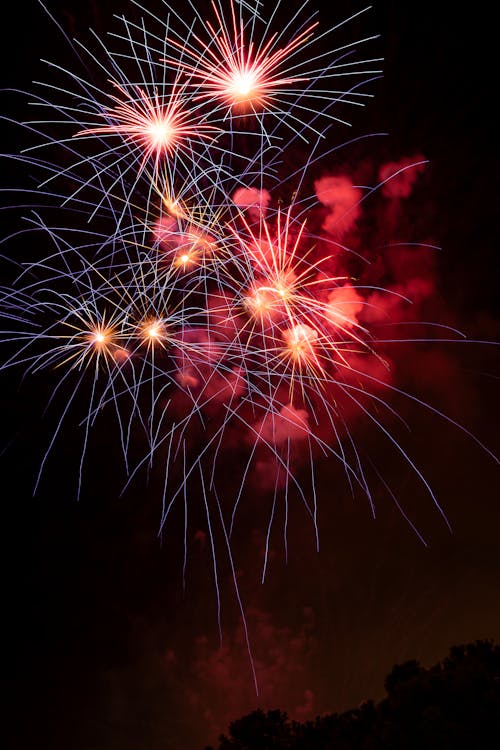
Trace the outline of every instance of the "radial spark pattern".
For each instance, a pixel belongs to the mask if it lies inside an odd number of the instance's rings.
[[[285,505],[284,549],[290,494],[301,500],[319,541],[315,472],[316,460],[325,456],[341,467],[351,491],[364,495],[375,514],[371,479],[379,470],[365,461],[356,426],[362,422],[401,457],[444,516],[431,488],[397,436],[404,421],[393,406],[393,396],[413,401],[446,419],[444,414],[401,388],[395,375],[390,346],[413,341],[412,335],[394,336],[395,326],[414,324],[408,306],[430,294],[426,275],[382,288],[372,269],[369,247],[349,248],[365,199],[379,188],[387,201],[406,195],[426,160],[419,157],[386,167],[372,186],[358,187],[344,174],[325,175],[320,166],[340,147],[319,151],[319,144],[347,106],[360,106],[368,95],[366,85],[378,72],[378,59],[359,59],[354,42],[334,42],[336,34],[359,25],[362,10],[331,29],[322,29],[314,14],[307,16],[307,2],[279,29],[276,3],[265,18],[260,1],[216,0],[207,17],[193,8],[189,21],[165,3],[161,15],[139,5],[145,21],[124,20],[111,49],[95,36],[89,45],[76,47],[89,75],[52,63],[50,83],[40,84],[33,104],[46,118],[23,123],[36,142],[13,160],[39,173],[38,190],[23,194],[23,205],[36,195],[21,236],[47,251],[13,263],[12,283],[1,290],[7,352],[2,367],[20,366],[32,374],[48,369],[64,402],[40,470],[76,411],[81,437],[80,488],[89,438],[104,411],[114,415],[128,483],[154,469],[162,487],[162,529],[176,503],[183,503],[187,519],[189,482],[197,484],[203,501],[217,579],[217,558],[212,525],[218,520],[232,565],[231,536],[247,486],[274,497],[262,570],[266,574],[269,541],[279,497]],[[432,331],[445,330],[447,341],[463,341],[461,333],[432,322]],[[310,171],[315,175],[314,195],[306,195]],[[359,44],[370,43],[374,37],[361,34]],[[382,478],[387,493],[400,505]]]

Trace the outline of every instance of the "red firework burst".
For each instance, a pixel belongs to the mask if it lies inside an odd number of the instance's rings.
[[[218,23],[214,26],[210,21],[206,21],[206,27],[210,33],[211,41],[207,44],[197,34],[192,35],[199,47],[189,46],[174,40],[168,40],[182,51],[192,62],[167,59],[163,62],[174,62],[193,79],[200,91],[196,98],[214,99],[219,100],[228,107],[237,110],[264,110],[271,106],[273,98],[282,88],[309,80],[308,78],[287,75],[283,65],[298,49],[310,40],[318,23],[312,23],[299,33],[287,44],[278,48],[279,33],[275,33],[257,46],[246,34],[243,19],[237,19],[233,3],[231,3],[231,24],[229,28],[213,0],[212,5]]]
[[[142,152],[140,171],[144,168],[146,162],[154,155],[156,166],[162,158],[172,156],[176,150],[194,139],[213,139],[219,131],[216,127],[195,119],[191,111],[184,108],[183,88],[175,89],[167,96],[161,98],[156,89],[152,97],[148,96],[138,85],[132,87],[135,97],[115,81],[111,83],[123,94],[123,99],[110,95],[111,100],[117,105],[102,112],[101,116],[112,123],[84,129],[78,132],[75,136],[100,135],[122,136],[127,141],[135,143]]]

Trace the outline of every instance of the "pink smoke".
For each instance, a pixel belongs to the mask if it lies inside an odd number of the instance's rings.
[[[399,161],[384,163],[379,170],[379,180],[384,183],[382,187],[382,193],[386,198],[397,199],[405,199],[410,197],[414,185],[419,175],[425,170],[425,164],[418,163],[424,161],[423,155],[417,155],[413,157],[406,157]]]
[[[329,176],[318,179],[313,183],[318,201],[330,210],[324,220],[322,227],[325,231],[337,238],[342,238],[355,227],[356,222],[361,213],[360,202],[362,195],[361,190],[353,185],[351,179],[345,176]]]
[[[242,209],[246,209],[252,219],[258,220],[260,216],[265,217],[268,206],[271,200],[271,195],[267,190],[262,189],[242,187],[237,189],[234,193],[232,198],[235,205]]]

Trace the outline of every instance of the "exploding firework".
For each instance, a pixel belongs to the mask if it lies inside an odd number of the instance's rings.
[[[321,458],[335,459],[352,491],[365,495],[374,514],[375,504],[356,427],[360,421],[374,429],[411,469],[446,520],[430,485],[399,439],[393,422],[404,422],[391,401],[396,395],[413,401],[446,419],[446,415],[399,387],[389,352],[392,343],[412,343],[412,336],[390,337],[383,325],[385,315],[393,325],[417,322],[404,317],[412,299],[429,295],[425,278],[384,286],[367,271],[361,243],[348,250],[364,202],[376,189],[390,201],[409,185],[426,161],[418,158],[384,168],[371,188],[355,186],[345,174],[317,178],[311,197],[305,187],[309,172],[319,160],[318,143],[336,117],[335,105],[361,105],[368,93],[359,90],[378,72],[376,59],[357,60],[354,43],[333,44],[334,33],[361,13],[326,31],[301,8],[280,31],[273,31],[279,2],[266,20],[260,15],[260,3],[212,2],[210,19],[193,10],[192,23],[170,8],[165,22],[140,5],[151,26],[123,19],[116,49],[109,49],[96,38],[97,50],[79,46],[102,77],[100,86],[68,68],[50,65],[68,84],[44,84],[44,91],[63,97],[58,103],[39,93],[33,104],[51,113],[49,120],[23,123],[41,142],[14,158],[38,170],[44,205],[29,216],[28,232],[52,246],[46,256],[16,263],[12,284],[2,289],[2,316],[9,323],[3,337],[10,347],[2,368],[17,366],[32,374],[47,369],[54,379],[54,392],[67,394],[38,475],[77,403],[81,433],[80,488],[88,442],[103,410],[114,414],[128,483],[155,465],[162,479],[162,530],[177,503],[188,509],[187,487],[191,481],[200,485],[218,585],[213,525],[219,520],[238,590],[230,542],[246,486],[273,494],[273,510],[268,524],[262,578],[268,567],[268,546],[278,499],[285,505],[284,541],[286,550],[289,496],[300,497],[320,543],[314,467]],[[289,134],[288,146],[311,139],[304,163],[289,170],[281,159],[283,131]],[[238,453],[236,488],[227,479],[228,456]],[[343,91],[329,89],[331,81],[348,80]],[[458,332],[446,330],[452,341],[463,340]]]
[[[265,125],[265,116],[271,116],[274,121],[287,126],[303,137],[304,130],[319,134],[315,122],[319,115],[344,123],[330,110],[339,104],[360,105],[369,94],[359,90],[372,78],[380,74],[380,59],[352,59],[356,45],[368,43],[377,37],[371,36],[337,47],[332,42],[328,52],[320,51],[317,42],[327,37],[328,41],[341,26],[354,22],[366,9],[356,13],[331,29],[319,31],[319,23],[314,17],[302,18],[303,5],[279,31],[270,31],[280,12],[280,2],[276,3],[270,18],[260,19],[257,4],[253,12],[245,17],[243,3],[229,2],[228,7],[212,1],[213,21],[198,18],[200,30],[184,22],[184,33],[172,31],[169,41],[180,57],[168,56],[164,61],[178,65],[187,75],[196,100],[205,102],[225,120],[237,118],[234,127],[239,127],[238,119],[247,123],[249,113],[257,120],[268,137],[274,130],[268,131]],[[347,87],[341,91],[326,87],[330,79],[349,81]]]
[[[87,128],[77,133],[76,137],[99,135],[117,136],[126,141],[135,145],[140,159],[139,171],[143,170],[145,165],[153,156],[156,172],[161,161],[170,159],[178,149],[196,139],[214,137],[216,128],[199,121],[194,115],[190,116],[182,109],[183,95],[174,88],[162,102],[157,91],[150,99],[138,85],[131,94],[115,82],[115,86],[123,98],[109,95],[115,106],[103,112],[101,116],[112,123]],[[133,149],[130,157],[134,160],[135,154]]]

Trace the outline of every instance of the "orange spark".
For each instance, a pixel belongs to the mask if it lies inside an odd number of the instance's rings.
[[[299,363],[316,362],[315,344],[318,337],[318,331],[305,324],[296,324],[293,328],[283,331],[283,338],[287,346],[287,352],[292,359]]]

